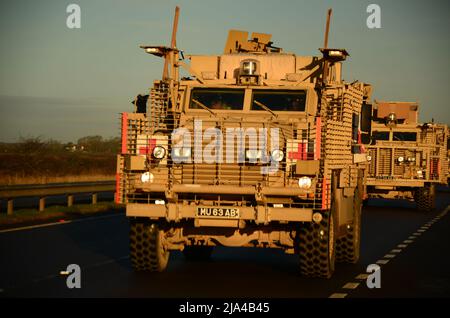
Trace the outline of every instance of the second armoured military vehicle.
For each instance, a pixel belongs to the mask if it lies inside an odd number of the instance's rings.
[[[420,124],[418,120],[419,105],[415,102],[378,102],[374,105],[372,125],[372,140],[368,148],[369,167],[367,181],[367,189],[369,198],[397,198],[414,200],[419,210],[429,211],[434,208],[435,192],[435,185],[447,183],[448,166],[447,153],[447,125],[432,123]]]
[[[361,82],[347,83],[342,78],[342,66],[348,55],[347,50],[327,48],[329,12],[324,46],[318,56],[302,56],[286,52],[272,44],[270,34],[252,33],[249,40],[247,31],[230,31],[223,55],[185,55],[176,46],[177,9],[171,46],[141,46],[146,52],[166,59],[162,79],[155,81],[150,91],[146,112],[137,106],[135,113],[122,113],[122,150],[119,156],[116,201],[126,204],[126,214],[130,221],[130,255],[132,264],[137,270],[162,271],[167,267],[171,250],[182,250],[188,258],[209,257],[214,246],[281,248],[287,253],[298,253],[300,271],[306,276],[331,277],[337,261],[356,262],[359,258],[362,198],[365,192],[364,179],[366,155],[361,152],[360,133],[361,110],[369,101],[370,86]],[[189,76],[180,79],[179,72],[183,67]]]

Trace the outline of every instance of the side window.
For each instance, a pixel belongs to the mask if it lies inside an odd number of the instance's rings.
[[[364,102],[362,106],[361,113],[361,135],[362,143],[365,144],[369,144],[371,140],[371,136],[372,110],[372,105],[368,103]]]
[[[146,113],[147,109],[147,103],[149,96],[150,95],[137,95],[137,97],[132,102],[135,106],[135,113]]]

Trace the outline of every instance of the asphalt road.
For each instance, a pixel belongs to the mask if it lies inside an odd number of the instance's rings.
[[[280,297],[284,298],[313,297],[323,298],[334,297],[450,297],[450,254],[447,249],[450,238],[450,214],[442,213],[450,203],[450,192],[438,192],[436,211],[427,213],[417,212],[412,204],[400,201],[374,200],[363,210],[362,253],[359,263],[354,265],[338,264],[334,276],[330,279],[314,279],[301,277],[297,271],[297,255],[286,255],[279,250],[243,248],[216,248],[210,261],[188,263],[180,252],[172,253],[168,270],[162,273],[136,273],[132,271],[128,256],[128,222],[124,215],[108,215],[98,218],[86,219],[70,223],[8,232],[0,232],[0,297],[220,297]],[[66,269],[69,264],[78,264],[81,268],[81,289],[67,289],[66,277],[58,274]],[[381,289],[369,289],[362,274],[366,273],[367,266],[377,262],[381,263]]]

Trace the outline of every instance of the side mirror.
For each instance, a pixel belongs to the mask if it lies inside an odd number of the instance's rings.
[[[372,112],[372,104],[369,104],[365,102],[362,104],[361,113],[361,139],[362,143],[366,145],[370,144],[371,138],[371,134]]]

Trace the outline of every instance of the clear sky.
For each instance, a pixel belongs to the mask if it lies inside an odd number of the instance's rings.
[[[147,92],[153,81],[161,76],[162,62],[159,58],[148,55],[137,47],[141,44],[169,44],[175,5],[181,7],[177,45],[188,54],[221,54],[230,28],[273,34],[272,41],[286,51],[302,55],[318,55],[317,49],[322,46],[326,11],[329,6],[333,8],[329,46],[346,48],[351,55],[345,66],[344,76],[347,81],[360,80],[374,85],[374,99],[416,101],[421,103],[421,121],[434,120],[450,124],[449,58],[450,1],[433,1],[338,0],[334,1],[268,0],[168,0],[72,0],[0,1],[0,141],[15,141],[20,137],[39,136],[65,141],[75,141],[80,137],[88,135],[117,136],[119,132],[119,112],[132,110],[130,102],[136,94]],[[370,29],[366,27],[367,7],[371,2],[381,6],[381,29]],[[81,6],[81,29],[68,29],[66,8],[71,2]]]

